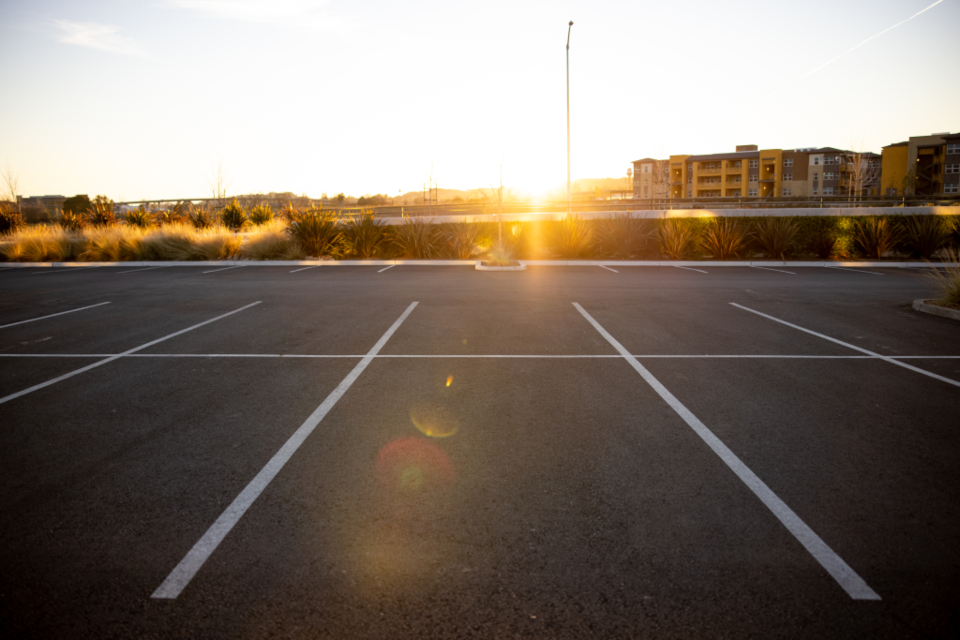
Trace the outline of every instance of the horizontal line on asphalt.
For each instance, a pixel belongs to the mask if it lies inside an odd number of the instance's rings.
[[[316,359],[335,358],[360,359],[368,356],[360,354],[149,354],[145,353],[115,354],[56,354],[40,353],[34,354],[12,353],[0,353],[0,358],[8,357],[93,358],[119,357],[130,358],[281,358],[286,359],[299,358]],[[922,355],[900,356],[866,355],[671,355],[635,354],[631,356],[640,359],[860,359],[864,360],[939,359],[960,359],[960,355]],[[417,354],[404,355],[392,354],[380,354],[372,357],[379,359],[388,358],[414,358],[429,359],[433,358],[498,359],[595,359],[620,358],[623,356],[606,354],[588,355],[523,355],[501,354],[469,355]]]

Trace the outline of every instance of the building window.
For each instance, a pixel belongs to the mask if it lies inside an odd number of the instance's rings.
[[[814,196],[818,195],[818,189],[815,185],[812,190],[812,195]]]
[[[748,166],[750,168],[758,168],[759,166],[759,160],[754,159],[749,161]]]
[[[944,193],[958,193],[958,187],[960,187],[960,185],[956,184],[946,184],[948,185],[944,185]]]
[[[960,173],[960,163],[945,164],[945,174],[953,174]]]
[[[691,173],[693,170],[693,165],[692,163],[687,165],[687,169],[688,173]]]
[[[692,197],[692,190],[688,189],[687,195],[688,199],[690,197]]]
[[[835,164],[835,158],[833,157],[826,157],[824,160],[824,164],[827,165],[831,165]]]
[[[836,178],[836,173],[832,172],[824,172],[823,177],[824,181],[837,179]]]
[[[820,157],[818,156],[814,156],[813,159],[813,164],[815,165],[819,165],[820,163]]]
[[[794,159],[790,158],[788,159],[784,159],[783,164],[784,168],[788,168],[793,166],[793,160]]]
[[[688,184],[692,184],[692,177],[690,176],[688,176]]]
[[[754,183],[759,181],[759,177],[758,174],[750,174],[749,177],[749,182],[754,182]]]
[[[792,181],[793,179],[792,173],[785,173],[783,176],[783,180],[786,181]]]
[[[783,188],[782,193],[783,196],[791,196],[792,194],[792,189],[790,188]]]
[[[886,195],[891,196],[896,196],[897,194],[897,190],[895,187],[891,187],[886,189]]]
[[[738,162],[729,162],[728,164],[728,168],[733,169],[740,169],[742,165],[740,161],[736,161]]]
[[[947,144],[946,147],[946,155],[960,154],[960,144]]]
[[[819,174],[818,172],[814,172],[813,175],[813,180],[815,183],[817,182],[819,178]]]
[[[834,187],[824,187],[823,191],[823,195],[833,195],[834,191]]]
[[[758,195],[758,189],[748,189],[748,197],[757,197]]]

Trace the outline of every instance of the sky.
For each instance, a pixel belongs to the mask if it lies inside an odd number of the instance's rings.
[[[762,149],[830,146],[878,151],[884,145],[933,132],[960,131],[960,38],[960,0],[652,1],[487,0],[483,2],[352,0],[1,0],[0,5],[0,163],[19,175],[22,195],[104,194],[115,200],[209,197],[219,166],[232,194],[284,191],[311,195],[397,193],[419,190],[431,177],[440,188],[476,189],[503,183],[535,198],[564,187],[566,179],[566,42],[568,21],[573,20],[570,51],[571,178],[624,177],[632,159],[732,151],[737,144],[758,144]]]

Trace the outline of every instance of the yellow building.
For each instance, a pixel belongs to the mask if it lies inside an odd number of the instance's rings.
[[[783,152],[779,149],[758,150],[757,145],[741,145],[732,153],[691,156],[687,155],[670,155],[671,185],[671,198],[759,197],[764,198],[782,196],[782,176]]]
[[[922,195],[955,194],[960,193],[960,134],[938,133],[932,135],[910,137],[908,141],[900,142],[886,146],[882,151],[881,193],[885,195]]]

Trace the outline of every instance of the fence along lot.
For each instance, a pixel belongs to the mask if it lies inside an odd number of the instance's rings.
[[[880,268],[886,278],[826,269],[792,275],[739,267],[708,274],[678,269],[535,268],[514,275],[425,267],[315,269],[294,274],[281,267],[256,266],[203,275],[203,267],[173,267],[121,275],[102,270],[36,279],[0,272],[0,409],[6,418],[0,447],[3,635],[362,636],[553,635],[695,635],[947,636],[956,631],[959,502],[954,419],[960,400],[960,344],[955,323],[904,308],[930,290],[915,272]]]

